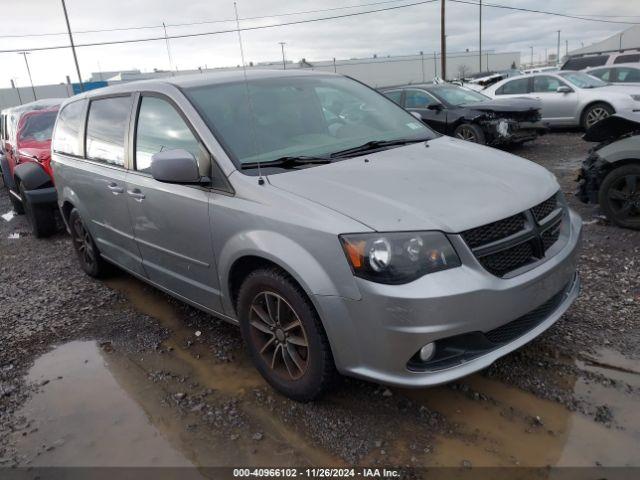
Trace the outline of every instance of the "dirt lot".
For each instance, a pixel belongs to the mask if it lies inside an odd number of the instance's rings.
[[[572,207],[580,212],[585,222],[580,268],[584,286],[581,296],[561,320],[538,339],[483,372],[442,387],[405,392],[347,378],[319,403],[300,405],[273,392],[252,368],[243,350],[238,329],[157,292],[124,273],[116,272],[104,282],[90,279],[78,268],[68,236],[62,232],[45,241],[29,236],[25,217],[12,215],[9,200],[3,191],[0,201],[0,243],[0,466],[101,465],[245,466],[330,465],[464,466],[546,465],[640,465],[640,416],[637,412],[640,387],[640,232],[624,231],[606,223],[595,206],[580,205],[572,196],[577,168],[589,147],[576,133],[553,133],[513,152],[550,168],[558,177]]]

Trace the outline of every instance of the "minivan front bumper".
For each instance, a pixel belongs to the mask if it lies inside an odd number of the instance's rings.
[[[547,329],[561,317],[578,295],[580,284],[576,270],[577,254],[582,224],[580,217],[572,211],[567,211],[569,227],[554,254],[533,268],[511,278],[498,278],[485,270],[477,263],[460,238],[451,238],[464,264],[460,267],[431,274],[405,285],[384,285],[356,278],[362,297],[358,301],[332,296],[314,296],[315,301],[329,337],[337,367],[341,373],[386,384],[407,387],[421,387],[445,383],[486,368],[499,358],[529,342]],[[431,342],[446,344],[446,339],[474,333],[481,336],[522,318],[530,319],[534,315],[538,315],[527,327],[505,343],[461,357],[451,365],[444,368],[414,368],[412,361],[421,347]]]

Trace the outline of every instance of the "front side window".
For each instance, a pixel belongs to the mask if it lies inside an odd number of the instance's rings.
[[[353,80],[342,77],[318,75],[250,79],[246,84],[242,81],[185,88],[187,96],[237,165],[277,160],[283,157],[317,156],[328,157],[333,153],[360,146],[368,142],[406,139],[417,140],[434,138],[435,134],[410,114],[379,93]]]
[[[81,129],[84,119],[85,101],[76,101],[65,106],[58,114],[58,119],[52,142],[52,148],[55,152],[78,156],[82,154],[82,148],[80,135]]]
[[[86,152],[87,158],[117,166],[124,166],[125,148],[125,136],[127,131],[131,105],[131,96],[93,100],[90,105],[87,124],[86,141]]]
[[[399,105],[401,105],[401,102],[402,90],[392,90],[394,91],[390,91],[384,92],[384,95]]]
[[[591,70],[587,72],[590,75],[600,79],[601,80],[607,82],[612,81],[611,76],[611,69],[606,68],[604,69]]]
[[[563,82],[555,77],[544,75],[533,77],[533,92],[536,93],[553,92],[557,92],[557,89],[561,86],[565,86],[564,82]]]
[[[596,88],[608,85],[601,80],[594,77],[590,75],[580,72],[563,72],[558,74],[566,80],[577,87],[582,88]]]
[[[40,142],[50,140],[55,122],[57,113],[58,112],[54,111],[42,114],[34,115],[29,115],[26,119],[19,133],[19,139],[23,141],[35,141]]]
[[[619,82],[640,82],[640,69],[621,67],[616,68],[616,72],[617,70],[616,81]]]
[[[496,91],[496,94],[501,95],[520,94],[524,94],[529,93],[529,77],[510,81],[506,83]]]
[[[150,170],[152,154],[167,150],[183,149],[189,152],[201,163],[204,150],[192,132],[183,119],[171,104],[161,98],[150,96],[143,96],[138,115],[136,132],[135,155],[135,166],[136,170],[145,172]]]
[[[426,108],[430,105],[433,105],[439,103],[436,99],[427,93],[421,90],[409,89],[405,91],[405,104],[406,108]]]

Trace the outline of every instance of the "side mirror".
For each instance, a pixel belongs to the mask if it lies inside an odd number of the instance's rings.
[[[173,149],[159,152],[151,156],[151,174],[155,180],[166,183],[185,184],[199,184],[207,179],[200,176],[197,162],[194,156],[188,151],[181,149]]]
[[[439,111],[443,110],[443,105],[439,103],[435,103],[427,106],[428,109],[431,110],[435,111]]]
[[[573,90],[569,87],[565,85],[561,85],[563,86],[559,86],[556,91],[559,93],[571,93]]]
[[[411,115],[415,117],[417,119],[421,121],[422,121],[422,117],[420,113],[419,112],[411,111]]]

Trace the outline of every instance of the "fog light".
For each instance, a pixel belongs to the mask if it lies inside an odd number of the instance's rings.
[[[432,358],[435,352],[435,343],[429,343],[422,347],[419,352],[419,356],[421,361],[426,362]]]

